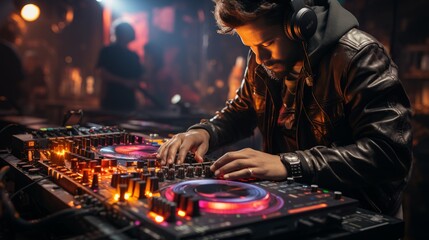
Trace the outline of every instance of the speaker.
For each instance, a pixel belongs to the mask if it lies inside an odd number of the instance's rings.
[[[287,37],[292,40],[297,41],[306,41],[311,38],[314,34],[317,28],[317,17],[314,11],[305,4],[304,0],[289,0],[291,10],[290,14],[285,14],[284,25],[284,30]]]

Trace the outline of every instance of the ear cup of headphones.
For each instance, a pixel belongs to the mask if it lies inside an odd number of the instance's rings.
[[[292,9],[290,14],[285,14],[284,26],[284,30],[287,37],[292,40],[299,41],[306,41],[311,38],[314,34],[317,28],[317,17],[314,11],[310,8],[305,6],[305,5],[302,1],[304,0],[290,0],[291,9]]]

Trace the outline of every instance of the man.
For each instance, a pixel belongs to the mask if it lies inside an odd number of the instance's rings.
[[[13,18],[9,18],[3,22],[0,22],[0,75],[1,73],[0,82],[0,108],[3,110],[15,110],[20,112],[23,104],[22,102],[21,85],[24,78],[24,72],[21,59],[16,49],[16,45],[20,32],[19,26]]]
[[[112,44],[101,49],[97,64],[98,75],[102,81],[101,102],[101,106],[104,110],[117,111],[131,111],[136,109],[137,105],[134,92],[136,88],[139,88],[139,82],[142,76],[143,70],[138,55],[134,52],[128,49],[128,44],[134,40],[135,40],[135,33],[133,28],[129,23],[118,20],[112,24]]]
[[[205,153],[251,135],[256,126],[263,135],[263,152],[251,149],[229,152],[218,159],[211,167],[217,177],[232,179],[252,177],[273,180],[282,180],[290,176],[300,182],[319,185],[330,189],[342,191],[344,195],[360,200],[361,207],[387,214],[394,215],[400,212],[401,196],[411,164],[411,148],[410,103],[398,78],[396,66],[380,43],[367,34],[357,29],[358,21],[335,0],[320,1],[307,7],[301,1],[267,0],[215,0],[215,16],[221,33],[237,33],[243,43],[251,48],[243,81],[234,99],[228,101],[225,107],[213,117],[189,128],[187,132],[175,135],[159,149],[158,157],[163,164],[172,162],[177,154],[176,162],[181,163],[188,151],[195,152],[196,158],[201,161]]]

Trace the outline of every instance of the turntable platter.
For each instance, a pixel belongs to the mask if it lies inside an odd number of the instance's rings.
[[[142,159],[154,158],[159,147],[150,145],[140,144],[142,145],[124,145],[110,146],[102,147],[97,149],[102,156],[106,158],[115,158],[113,159],[132,161]]]
[[[182,195],[186,195],[199,198],[199,206],[202,211],[211,213],[222,214],[246,214],[253,215],[266,214],[274,212],[281,208],[284,203],[282,199],[257,186],[241,182],[213,179],[207,179],[203,180],[194,180],[186,181],[173,185],[166,189],[165,196],[168,200],[173,201],[175,197]]]

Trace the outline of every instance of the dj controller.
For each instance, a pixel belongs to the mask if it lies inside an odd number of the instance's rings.
[[[281,182],[250,179],[232,181],[216,178],[210,170],[212,160],[208,158],[202,163],[196,162],[192,154],[188,154],[184,164],[161,166],[157,161],[155,155],[158,148],[165,140],[156,134],[130,133],[116,127],[94,126],[88,127],[69,126],[60,128],[46,128],[24,134],[13,135],[11,154],[0,154],[2,165],[8,165],[17,177],[25,178],[31,184],[38,185],[39,189],[45,193],[42,201],[54,203],[48,205],[57,207],[54,211],[74,210],[88,225],[92,225],[90,233],[80,233],[83,239],[261,239],[277,236],[299,237],[301,239],[312,239],[316,234],[319,239],[328,239],[363,236],[371,229],[380,229],[381,234],[393,234],[400,235],[397,228],[403,223],[399,220],[360,209],[356,200],[343,196],[341,192],[328,190],[315,185],[307,185],[296,182],[291,178]]]

